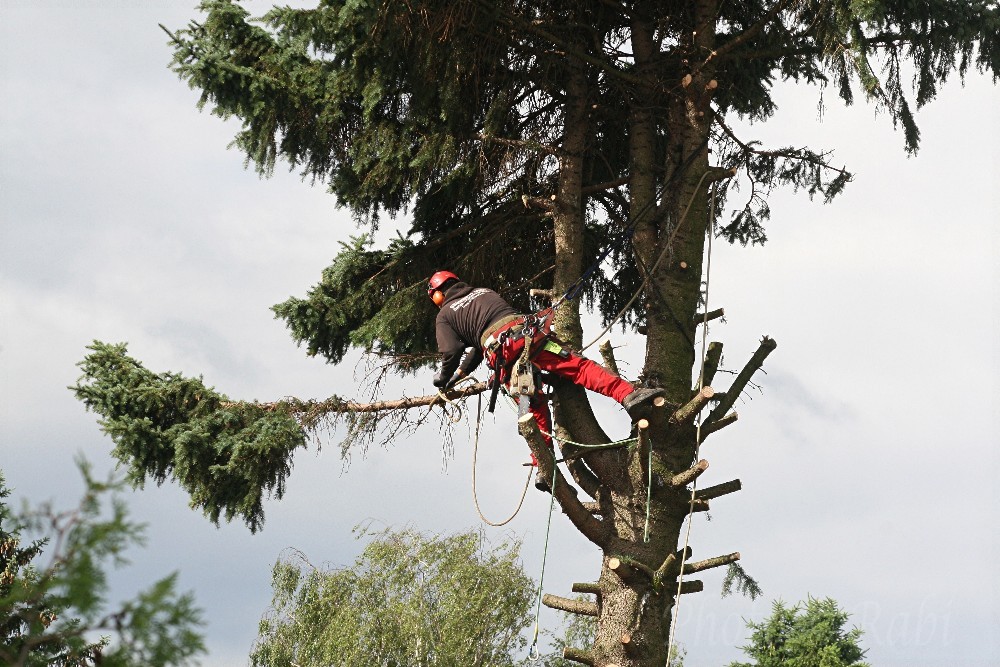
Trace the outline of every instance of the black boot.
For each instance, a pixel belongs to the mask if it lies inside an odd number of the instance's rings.
[[[663,394],[662,389],[652,388],[639,388],[634,390],[623,399],[622,404],[632,419],[636,420],[640,418],[646,410],[653,399]]]

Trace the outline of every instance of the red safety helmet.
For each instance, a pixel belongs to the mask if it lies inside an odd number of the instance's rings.
[[[450,280],[459,280],[457,275],[449,271],[438,271],[430,277],[428,284],[428,295],[439,307],[443,301],[443,294],[439,299],[435,299],[435,294],[444,283]]]

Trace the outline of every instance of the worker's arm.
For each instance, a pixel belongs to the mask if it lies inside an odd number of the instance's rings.
[[[469,375],[479,366],[483,359],[483,354],[481,349],[477,346],[473,346],[466,349],[458,370],[459,378]]]
[[[441,353],[441,366],[433,381],[434,386],[440,388],[447,386],[452,376],[458,368],[466,348],[465,344],[446,321],[439,317],[436,323],[436,335],[438,348]]]

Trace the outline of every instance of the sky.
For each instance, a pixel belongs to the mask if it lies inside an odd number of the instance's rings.
[[[1000,665],[998,547],[998,312],[1000,92],[990,79],[973,73],[964,85],[951,80],[917,118],[924,137],[918,157],[907,157],[889,118],[862,104],[847,109],[830,95],[820,122],[817,89],[778,85],[779,112],[772,122],[741,131],[768,144],[834,149],[834,160],[857,173],[844,194],[828,206],[787,190],[773,193],[767,245],[751,248],[714,243],[709,304],[726,309],[725,321],[712,324],[709,339],[725,342],[724,368],[738,371],[767,334],[779,344],[737,407],[741,420],[708,440],[701,454],[712,463],[700,485],[742,479],[743,491],[713,502],[712,517],[696,516],[691,541],[695,559],[739,551],[745,568],[764,588],[763,598],[720,597],[722,569],[704,573],[705,593],[683,597],[677,631],[689,667],[709,667],[740,658],[747,620],[761,620],[775,599],[835,598],[863,630],[870,663],[881,666]],[[195,110],[197,95],[166,68],[171,54],[158,22],[175,30],[196,14],[188,2],[0,0],[0,465],[16,497],[74,506],[83,487],[73,459],[82,452],[100,472],[114,469],[110,441],[69,390],[90,341],[124,342],[149,369],[204,376],[206,383],[235,398],[327,397],[355,384],[365,368],[358,354],[336,367],[306,357],[268,307],[307,291],[356,227],[329,193],[280,168],[266,181],[244,167],[242,155],[227,147],[238,125]],[[267,502],[265,529],[254,536],[240,523],[215,527],[170,483],[125,494],[134,518],[147,523],[148,546],[131,552],[132,566],[113,573],[113,595],[124,598],[177,569],[181,590],[193,590],[207,620],[208,666],[244,665],[270,598],[270,568],[284,548],[297,547],[313,561],[346,566],[361,552],[351,528],[364,523],[445,532],[481,527],[490,538],[518,537],[526,572],[539,577],[549,497],[531,492],[520,515],[504,529],[481,526],[470,493],[472,449],[468,422],[454,428],[454,453],[448,453],[436,428],[341,459],[336,432],[296,456],[284,499]],[[500,411],[486,422],[478,466],[479,502],[492,519],[507,515],[517,502],[526,452],[509,415]],[[599,553],[557,512],[553,518],[544,591],[567,596],[573,581],[593,581],[599,573]],[[641,368],[643,339],[612,332],[626,378]],[[593,402],[611,433],[625,433],[628,419],[615,405],[599,397]],[[430,391],[430,373],[389,387],[412,394]],[[547,612],[542,625],[555,630],[556,616]]]

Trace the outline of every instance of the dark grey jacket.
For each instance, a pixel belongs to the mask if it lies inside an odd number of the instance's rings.
[[[476,288],[458,281],[445,292],[445,300],[436,318],[436,335],[438,348],[442,355],[440,374],[448,379],[461,364],[461,370],[467,374],[473,371],[483,359],[480,342],[483,335],[494,323],[505,317],[519,313],[494,291],[487,288]],[[463,353],[468,346],[474,350],[462,361]]]

